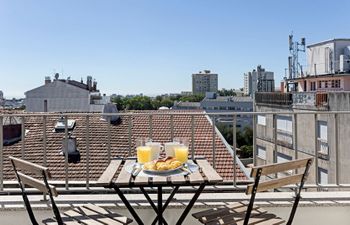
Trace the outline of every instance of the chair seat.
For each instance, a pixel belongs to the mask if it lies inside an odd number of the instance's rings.
[[[132,220],[126,217],[110,211],[108,210],[92,204],[89,204],[78,207],[76,207],[61,214],[62,219],[65,225],[78,225],[82,224],[93,225],[121,225],[128,224],[132,222]],[[51,218],[43,221],[44,224],[49,225],[57,225],[57,221]]]
[[[240,202],[228,205],[216,208],[206,210],[199,212],[193,214],[194,217],[199,220],[202,224],[211,225],[239,225],[243,224],[245,218],[245,214],[247,207],[248,202]],[[273,214],[269,213],[265,210],[259,207],[254,206],[248,224],[271,225],[276,225],[284,223],[285,221]]]

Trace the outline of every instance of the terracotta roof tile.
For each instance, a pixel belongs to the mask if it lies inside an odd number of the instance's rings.
[[[90,180],[97,180],[108,164],[108,124],[97,116],[90,116],[89,131]],[[132,122],[131,133],[131,154],[135,156],[135,140],[139,137],[149,137],[150,134],[153,140],[159,142],[167,142],[171,141],[171,130],[170,115],[152,115],[152,129],[150,129],[149,122],[149,116],[140,115],[136,112],[131,118]],[[50,169],[54,180],[64,180],[65,176],[64,161],[64,157],[58,153],[62,150],[62,140],[65,133],[58,133],[54,132],[54,126],[59,117],[55,116],[48,116],[46,125],[47,143],[47,165]],[[39,164],[43,164],[43,118],[39,117],[27,117],[25,127],[29,131],[25,138],[25,159]],[[86,180],[86,157],[87,153],[86,138],[87,131],[85,117],[68,117],[76,120],[76,126],[72,133],[77,139],[78,149],[81,155],[81,159],[80,163],[74,164],[69,164],[69,180]],[[195,116],[194,137],[194,148],[195,154],[205,156],[212,164],[212,126],[204,115]],[[111,137],[110,144],[112,157],[120,156],[124,157],[128,156],[129,150],[129,143],[128,116],[122,116],[122,122],[118,125],[110,125]],[[218,135],[215,135],[215,140],[216,150],[215,154],[216,160],[216,170],[227,180],[233,180],[233,159]],[[188,137],[191,141],[191,116],[184,114],[190,111],[183,111],[184,115],[173,115],[173,121],[174,129],[173,131],[174,137]],[[10,155],[17,157],[21,157],[21,153],[22,141],[10,146],[4,146],[4,179],[11,180],[15,179],[13,172],[8,159]],[[237,180],[245,180],[246,177],[237,164]],[[140,111],[151,113],[160,111]],[[164,113],[174,112],[172,109]],[[192,146],[190,142],[190,151]]]

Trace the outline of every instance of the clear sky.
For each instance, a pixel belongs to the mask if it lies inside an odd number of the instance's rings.
[[[350,38],[349,17],[350,1],[266,0],[245,1],[223,0],[113,0],[109,1],[99,0],[0,0],[0,90],[4,91],[5,97],[24,97],[24,92],[43,84],[45,76],[53,76],[54,72],[63,73],[62,78],[69,76],[77,81],[91,74],[98,81],[98,85],[103,93],[131,94],[135,93],[154,94],[191,90],[191,74],[200,70],[209,69],[219,74],[219,88],[238,88],[243,86],[243,73],[251,70],[260,64],[268,70],[275,72],[276,84],[284,75],[284,70],[287,66],[288,48],[288,36],[292,30],[297,38],[305,36],[308,44],[332,38]]]

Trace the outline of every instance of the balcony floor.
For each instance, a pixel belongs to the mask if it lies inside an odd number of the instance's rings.
[[[310,225],[349,224],[350,218],[350,192],[345,192],[311,193],[306,191],[295,216],[294,225],[302,225],[306,224]],[[62,211],[70,207],[88,202],[92,202],[96,204],[110,208],[115,211],[130,217],[129,213],[115,195],[62,195],[57,198],[56,202]],[[1,225],[26,224],[31,224],[28,217],[27,213],[24,209],[21,196],[0,196],[0,217]],[[199,224],[196,220],[192,218],[191,213],[199,211],[219,205],[247,199],[243,193],[213,193],[209,194],[202,194],[197,204],[192,210],[184,223],[185,225]],[[285,200],[291,193],[263,193],[257,200],[257,203],[271,212],[275,213],[285,219],[289,216],[291,203]],[[127,195],[132,202],[140,216],[144,221],[145,224],[151,224],[155,216],[153,211],[139,194]],[[169,224],[175,224],[184,207],[192,195],[186,194],[180,194],[174,203],[169,206],[165,213],[165,216]],[[43,197],[35,195],[30,197],[38,221],[47,218],[52,217],[52,213],[44,202],[40,201]],[[115,198],[118,204],[113,203]],[[152,198],[156,196],[151,195]]]

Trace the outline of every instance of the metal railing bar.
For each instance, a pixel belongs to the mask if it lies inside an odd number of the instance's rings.
[[[3,118],[4,117],[0,116],[0,191],[3,191],[4,189],[4,184],[3,167],[3,160],[4,162],[3,155],[3,146],[4,142],[3,135],[4,134],[3,129]]]
[[[340,178],[339,173],[340,175],[339,158],[339,147],[338,142],[339,138],[338,127],[338,123],[339,117],[338,119],[338,114],[334,114],[334,134],[335,142],[334,140],[335,146],[335,152],[336,170],[336,184],[339,185],[340,183]],[[329,145],[328,148],[328,155],[330,154],[329,151]]]
[[[43,166],[46,167],[47,167],[47,117],[45,116],[43,116]]]
[[[192,115],[191,118],[191,156],[192,160],[193,160],[195,156],[194,141],[194,128],[195,124],[194,115]]]
[[[68,167],[68,116],[66,115],[64,116],[65,120],[65,139],[63,153],[64,151],[65,161],[65,186],[66,190],[69,190],[69,183],[68,172],[69,174]]]
[[[89,189],[90,187],[90,123],[88,114],[86,117],[86,188]]]
[[[170,116],[170,127],[171,137],[171,141],[173,141],[174,137],[174,116],[172,113]]]
[[[257,164],[257,149],[256,144],[257,134],[256,136],[257,130],[257,115],[253,115],[253,165],[256,166]],[[235,114],[234,116],[237,118],[237,117]]]
[[[315,161],[315,185],[319,186],[319,182],[318,165],[318,133],[318,126],[317,113],[314,113],[314,141],[315,151],[314,155]]]
[[[129,115],[128,118],[128,149],[129,147],[128,153],[128,157],[132,156],[131,155],[132,147],[132,115]]]
[[[237,116],[233,116],[233,122],[232,126],[233,130],[233,183],[234,187],[237,187],[237,172],[236,174],[237,166],[237,159],[236,161],[237,155],[237,151],[236,134],[236,128],[237,120]]]
[[[149,116],[149,138],[152,139],[153,139],[153,118],[151,114]]]
[[[110,163],[111,159],[111,118],[109,115],[107,118],[107,153],[108,163]]]
[[[21,118],[22,122],[21,127],[21,156],[24,160],[25,158],[25,117],[22,116]]]
[[[214,115],[212,118],[212,157],[213,167],[215,170],[216,166],[216,153],[215,155],[216,151],[216,135],[215,128],[216,130],[215,119],[216,119]]]
[[[45,115],[48,116],[74,116],[79,117],[88,115],[92,117],[111,116],[127,116],[131,114],[138,116],[147,116],[151,113],[135,113],[129,112],[127,113],[43,113],[21,114],[11,114],[11,116],[20,117],[36,117]],[[223,112],[217,113],[209,112],[211,113],[203,112],[181,112],[183,113],[177,112],[171,112],[165,113],[159,112],[152,112],[152,115],[206,115],[211,116],[228,115],[226,116],[233,115],[272,115],[277,113],[275,112],[245,112]],[[310,111],[293,112],[287,111],[281,111],[277,114],[284,115],[291,115],[295,114],[306,115],[312,115],[316,112]],[[326,115],[341,114],[350,114],[350,111],[318,111],[317,114],[322,115],[322,114]],[[3,116],[7,114],[0,114]]]

